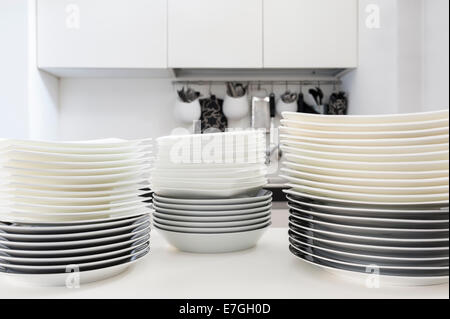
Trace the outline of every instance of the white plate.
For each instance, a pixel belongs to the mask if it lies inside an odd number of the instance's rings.
[[[23,223],[4,224],[0,221],[0,233],[2,232],[24,234],[69,234],[75,232],[82,232],[105,229],[109,229],[126,225],[130,225],[147,218],[151,218],[149,213],[127,217],[115,218],[99,222],[84,224],[57,224],[53,225],[43,224],[27,224]]]
[[[155,187],[154,185],[151,187],[156,194],[166,197],[172,197],[198,199],[205,199],[212,198],[210,199],[227,198],[240,196],[245,197],[243,196],[251,197],[257,194],[261,189],[267,185],[267,181],[263,183],[257,183],[253,186],[236,188],[222,189],[213,190],[209,189],[199,189],[173,188]]]
[[[403,264],[410,264],[414,265],[416,263],[428,263],[433,264],[434,262],[439,263],[448,263],[449,257],[422,258],[394,257],[390,256],[378,255],[372,255],[365,253],[357,253],[350,251],[333,249],[312,244],[305,241],[290,237],[291,245],[292,245],[298,248],[302,248],[295,245],[301,245],[305,246],[321,251],[327,252],[332,254],[344,256],[344,258],[350,258],[358,260],[365,260],[374,264],[383,263],[398,263],[398,265]]]
[[[86,231],[73,233],[57,234],[18,234],[6,233],[0,232],[0,238],[12,242],[52,242],[50,241],[60,242],[92,239],[94,238],[110,236],[117,235],[123,233],[127,233],[150,227],[150,218],[142,220],[135,224],[100,230]]]
[[[298,135],[281,134],[280,139],[286,142],[286,140],[293,141],[298,141],[308,143],[315,143],[321,145],[326,145],[347,146],[354,147],[358,146],[369,147],[396,147],[432,145],[447,143],[449,143],[449,136],[448,134],[437,136],[414,138],[383,139],[378,138],[376,139],[338,139],[306,137]]]
[[[268,182],[265,176],[254,179],[236,180],[221,181],[217,181],[213,179],[208,182],[201,181],[197,181],[193,179],[187,180],[175,180],[165,179],[167,180],[152,179],[150,183],[152,189],[157,193],[159,188],[181,188],[188,189],[194,192],[198,189],[219,190],[228,189],[247,188],[251,188],[256,187],[259,185],[264,185]]]
[[[161,137],[156,139],[158,144],[170,144],[183,142],[187,142],[191,144],[198,144],[198,141],[202,141],[208,143],[217,143],[223,141],[224,145],[227,144],[233,144],[236,137],[241,138],[264,138],[264,130],[241,130],[239,131],[231,131],[220,133],[197,134],[183,135],[173,135]]]
[[[394,171],[405,171],[409,172],[420,171],[445,170],[449,170],[449,160],[417,162],[369,162],[349,161],[333,160],[317,158],[313,157],[296,155],[288,153],[284,155],[287,160],[300,164],[313,165],[320,167],[351,170],[357,168],[360,170]]]
[[[281,144],[294,148],[322,152],[332,152],[342,154],[393,154],[391,155],[410,154],[427,153],[443,151],[449,151],[449,143],[436,144],[403,146],[343,146],[341,145],[310,143],[287,139],[282,137],[280,141]]]
[[[50,266],[46,265],[42,266],[32,266],[20,265],[5,263],[0,263],[0,267],[4,267],[10,270],[15,271],[26,272],[29,274],[35,274],[40,271],[44,271],[47,273],[65,273],[68,265],[60,265]],[[104,260],[85,263],[79,263],[77,266],[81,269],[94,267],[99,268],[107,264],[123,260],[129,260],[136,256],[146,254],[149,252],[149,248],[147,244],[143,244],[137,249],[133,252],[125,256],[111,258]]]
[[[152,216],[162,219],[170,221],[174,221],[197,222],[229,222],[238,221],[251,220],[260,218],[265,217],[269,217],[271,213],[270,209],[269,211],[264,211],[264,212],[249,214],[239,215],[217,216],[193,216],[177,215],[154,212]]]
[[[426,277],[414,276],[394,276],[378,275],[377,278],[379,279],[380,285],[407,286],[420,286],[437,285],[446,283],[450,280],[448,276],[430,276]],[[362,267],[359,272],[336,268],[320,264],[327,260],[322,258],[316,257],[304,252],[305,255],[311,256],[316,259],[314,262],[296,255],[295,256],[304,262],[314,266],[319,267],[335,275],[343,277],[351,281],[363,284],[367,284],[367,282],[373,278],[373,272],[366,272],[366,267]]]
[[[91,213],[92,212],[76,213],[41,213],[25,211],[21,210],[8,212],[0,211],[0,221],[7,222],[5,221],[20,223],[18,222],[29,223],[35,222],[38,223],[55,223],[84,222],[93,222],[107,219],[115,217],[122,217],[137,213],[142,214],[151,211],[148,207],[148,204],[135,205],[137,206],[119,208]]]
[[[76,161],[78,162],[60,161],[43,161],[21,160],[15,160],[17,159],[2,161],[0,158],[0,164],[7,167],[12,166],[18,168],[41,169],[97,169],[116,168],[120,168],[132,166],[149,164],[152,158],[146,157],[141,157],[141,158],[122,160],[113,161],[91,162],[84,162]]]
[[[156,227],[156,228],[171,245],[184,252],[197,253],[225,253],[245,250],[254,247],[269,227],[261,228],[243,232],[219,234],[180,233],[166,230]]]
[[[191,177],[200,178],[229,178],[233,177],[250,178],[263,174],[267,174],[267,169],[266,165],[259,165],[245,169],[236,169],[230,168],[220,169],[222,168],[214,169],[207,169],[201,168],[185,170],[175,169],[158,169],[152,168],[151,173],[153,178],[161,177],[174,178],[193,178]]]
[[[235,227],[226,227],[220,228],[222,227],[212,228],[196,228],[182,227],[170,226],[161,224],[154,222],[155,227],[165,230],[178,232],[195,233],[204,233],[209,234],[220,233],[224,233],[243,232],[255,230],[261,228],[267,227],[270,225],[270,221],[261,223],[247,226]]]
[[[418,195],[432,195],[445,193],[449,192],[449,185],[441,186],[417,187],[389,187],[390,183],[386,183],[386,187],[380,186],[358,186],[319,182],[283,175],[279,176],[289,181],[289,183],[301,186],[306,186],[320,189],[333,190],[344,192],[360,193],[366,195],[372,194],[379,195],[386,195],[390,198],[396,195],[403,195],[407,196]]]
[[[351,232],[359,236],[372,236],[368,234],[376,236],[384,235],[389,236],[409,236],[413,239],[423,236],[434,236],[426,239],[431,239],[436,238],[437,233],[448,233],[449,231],[448,224],[446,228],[440,229],[429,229],[431,228],[424,229],[417,226],[419,228],[383,228],[377,225],[377,227],[357,226],[338,223],[326,222],[311,218],[311,215],[307,218],[291,214],[289,218],[291,222],[305,222],[312,225],[319,225],[316,227],[322,227],[332,229],[333,231],[342,232],[346,234],[351,234]],[[448,236],[448,234],[442,234],[442,236]]]
[[[293,222],[289,222],[289,228],[295,227],[299,229],[302,229],[314,234],[314,235],[319,234],[331,237],[334,239],[339,238],[349,241],[357,241],[362,244],[366,244],[370,243],[375,245],[394,246],[401,246],[402,244],[414,246],[421,247],[420,245],[429,245],[425,247],[430,247],[430,245],[437,245],[432,247],[439,247],[439,244],[448,244],[449,238],[434,238],[430,239],[416,238],[393,238],[384,236],[380,237],[374,236],[365,236],[348,234],[323,230],[315,229],[297,224]]]
[[[400,131],[378,132],[356,132],[334,131],[320,131],[301,129],[283,126],[279,128],[281,134],[296,135],[304,137],[324,138],[335,139],[391,139],[429,137],[444,135],[449,133],[449,127],[436,128],[432,129],[415,131]]]
[[[19,202],[15,202],[11,201],[10,203],[5,202],[4,208],[12,210],[19,210],[23,209],[24,211],[35,212],[58,213],[62,214],[63,213],[69,214],[74,213],[86,213],[101,212],[105,213],[106,210],[111,210],[115,208],[131,207],[143,202],[143,198],[136,197],[134,199],[126,201],[119,201],[101,205],[69,206],[62,205],[58,206],[54,205],[48,205]],[[0,208],[2,207],[1,200],[0,202]]]
[[[384,205],[384,203],[388,203],[400,205],[439,205],[449,201],[449,195],[448,191],[444,193],[427,195],[391,195],[369,194],[335,191],[314,187],[302,186],[295,184],[286,184],[287,187],[291,187],[296,191],[303,193],[330,198],[348,200],[360,203],[368,203],[378,205]]]
[[[294,230],[290,228],[289,234],[292,238],[292,235],[299,236],[307,239],[326,244],[330,244],[339,247],[339,249],[349,249],[365,251],[366,253],[375,254],[384,254],[389,255],[404,256],[408,258],[415,256],[424,256],[437,257],[448,258],[449,254],[449,247],[401,247],[393,246],[373,245],[361,244],[339,241],[325,239],[307,235]]]
[[[72,274],[45,274],[37,275],[15,274],[0,274],[5,278],[15,284],[19,283],[34,286],[56,287],[63,286],[67,286],[67,280],[71,278]],[[115,265],[98,269],[86,271],[79,273],[79,284],[82,285],[103,280],[120,274],[127,270],[132,265],[145,256],[145,255],[140,256],[127,260],[123,260]]]
[[[272,198],[273,193],[268,190],[261,190],[253,196],[249,197],[240,197],[224,199],[190,199],[174,198],[162,196],[155,194],[153,196],[155,201],[159,202],[186,205],[237,205],[265,201]]]
[[[394,179],[401,180],[422,180],[445,179],[448,184],[449,174],[448,170],[424,171],[375,171],[361,170],[349,169],[343,169],[324,167],[320,167],[313,165],[308,165],[286,161],[284,161],[283,165],[298,172],[309,173],[323,175],[327,175],[331,177],[338,177],[377,180],[381,182],[387,179],[390,181]]]
[[[125,234],[109,236],[94,239],[80,240],[61,242],[19,242],[5,241],[0,239],[0,245],[3,245],[5,248],[13,250],[59,250],[64,249],[64,250],[84,248],[90,247],[94,245],[98,246],[110,243],[110,244],[135,238],[140,237],[150,232],[150,227],[146,227],[148,228],[138,230]]]
[[[151,165],[149,164],[143,164],[145,165],[126,166],[122,167],[99,169],[40,169],[20,168],[16,168],[13,166],[3,166],[2,171],[9,174],[14,175],[39,176],[78,176],[82,177],[93,176],[99,176],[119,174],[128,173],[133,173],[145,171],[150,173]]]
[[[381,218],[382,215],[387,220],[395,220],[395,218],[405,221],[416,220],[422,217],[423,219],[428,218],[432,218],[424,220],[431,223],[436,222],[440,219],[433,219],[434,216],[439,216],[448,215],[450,211],[438,210],[413,210],[403,209],[405,210],[397,209],[389,209],[357,208],[349,206],[325,205],[316,204],[297,200],[289,195],[285,195],[289,202],[308,207],[311,209],[318,210],[317,213],[321,212],[331,217],[338,215],[337,213],[343,214],[343,217],[350,217],[365,218],[369,215],[378,217],[369,217],[374,219]],[[414,217],[411,220],[410,215]],[[403,214],[405,217],[401,218]]]
[[[449,127],[449,120],[444,118],[440,119],[427,121],[407,122],[387,123],[377,123],[373,124],[365,123],[366,124],[350,123],[345,124],[338,122],[322,123],[309,121],[293,120],[280,120],[281,124],[288,127],[322,131],[332,131],[351,132],[355,131],[360,132],[375,132],[398,131],[413,131],[422,130],[445,127]]]
[[[270,199],[263,201],[245,204],[225,205],[185,205],[175,204],[160,202],[156,199],[152,201],[154,205],[160,208],[172,209],[176,210],[199,211],[213,211],[236,210],[242,210],[260,207],[269,205],[273,199]]]
[[[127,186],[129,187],[134,186],[136,190],[144,188],[148,185],[148,178],[138,178],[140,179],[125,180],[125,181],[109,183],[93,184],[76,184],[72,185],[68,184],[51,184],[47,183],[43,184],[36,183],[32,183],[14,182],[2,184],[0,182],[0,189],[10,188],[11,189],[28,189],[50,191],[78,191],[99,191],[112,190],[123,187]]]
[[[306,171],[283,168],[282,167],[281,172],[291,177],[295,177],[312,181],[352,186],[373,187],[407,187],[411,188],[424,187],[449,186],[449,177],[426,179],[390,179],[358,178],[354,178],[337,176],[333,176],[331,171],[327,174],[324,170],[323,174],[314,174],[306,172]],[[308,166],[307,170],[309,170]]]
[[[5,147],[9,145],[22,145],[27,146],[46,147],[71,148],[86,148],[90,149],[109,148],[136,147],[142,145],[146,145],[152,142],[151,138],[146,139],[132,140],[128,140],[113,138],[107,139],[92,140],[80,141],[50,141],[28,140],[6,139],[0,139],[0,147]]]
[[[152,174],[151,179],[153,183],[163,184],[165,183],[169,184],[186,183],[202,184],[221,185],[233,184],[250,183],[260,180],[265,178],[267,172],[259,172],[254,175],[246,177],[237,176],[231,177],[221,177],[219,178],[211,176],[209,177],[206,176],[202,177],[181,177],[183,176],[175,177],[164,177],[156,176]]]
[[[243,227],[255,225],[263,224],[271,220],[270,214],[269,216],[251,220],[236,221],[228,222],[197,222],[177,221],[173,221],[165,219],[158,218],[154,215],[154,222],[162,226],[169,226],[189,228],[198,228],[202,229],[207,228],[226,228]]]
[[[31,250],[23,249],[25,250],[3,248],[0,244],[0,252],[13,256],[29,258],[58,258],[70,256],[83,255],[89,255],[102,253],[110,251],[115,250],[121,249],[135,243],[143,243],[150,240],[150,233],[146,233],[135,236],[130,239],[119,241],[112,244],[101,245],[97,245],[90,247],[71,249],[45,250]]]
[[[376,124],[397,123],[429,121],[448,119],[449,115],[449,110],[443,110],[441,111],[437,111],[417,113],[380,115],[348,115],[344,116],[336,115],[318,115],[302,113],[288,112],[283,112],[282,116],[284,119],[295,120],[317,123],[358,124]]]
[[[122,147],[104,148],[97,148],[75,147],[59,147],[36,145],[31,145],[17,144],[11,143],[6,146],[2,147],[0,142],[0,150],[11,151],[17,150],[18,151],[26,151],[46,153],[51,153],[72,155],[89,155],[112,154],[129,154],[147,152],[152,152],[153,145],[149,144],[145,145],[129,146]]]
[[[249,214],[258,213],[270,210],[272,206],[271,203],[267,205],[255,208],[236,210],[209,211],[200,211],[180,210],[168,209],[159,207],[155,204],[153,205],[156,212],[162,214],[177,215],[182,216],[180,215],[189,216],[222,216],[241,215],[245,215]]]
[[[406,203],[384,202],[378,201],[374,202],[360,201],[356,201],[334,198],[329,197],[317,196],[310,194],[289,189],[290,190],[282,190],[286,193],[295,196],[316,200],[321,202],[334,203],[345,207],[349,205],[356,206],[371,206],[369,207],[358,208],[364,210],[367,208],[379,209],[400,210],[402,209],[407,210],[423,210],[423,207],[418,207],[416,206],[433,207],[434,210],[437,207],[444,208],[445,206],[448,210],[449,203],[447,199],[447,201],[432,202],[434,203],[427,202]]]
[[[280,148],[284,153],[331,160],[361,162],[419,162],[443,160],[449,160],[449,153],[448,149],[445,151],[426,153],[423,152],[415,154],[391,154],[387,153],[371,154],[350,154],[331,152],[327,152],[315,151],[293,147],[281,146]]]
[[[167,161],[161,162],[156,161],[152,164],[156,171],[161,169],[165,170],[170,169],[175,169],[180,171],[201,170],[231,169],[236,170],[242,170],[253,169],[261,167],[265,162],[266,158],[264,156],[254,161],[235,161],[231,163],[194,163],[190,164],[190,163],[185,164],[181,163],[177,164],[171,163]]]
[[[40,258],[38,257],[16,257],[4,256],[0,253],[0,262],[6,262],[15,264],[24,265],[37,265],[42,264],[49,265],[60,264],[71,265],[89,261],[90,260],[101,260],[110,259],[116,256],[126,253],[130,253],[135,250],[142,246],[146,247],[150,246],[148,240],[147,242],[139,243],[133,242],[128,247],[120,249],[107,252],[93,254],[91,255],[77,255],[69,257]]]

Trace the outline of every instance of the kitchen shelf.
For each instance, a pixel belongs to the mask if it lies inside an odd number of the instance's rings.
[[[80,289],[25,287],[6,281],[5,276],[0,276],[0,298],[173,298],[188,299],[231,298],[235,299],[246,298],[276,299],[281,298],[293,299],[312,298],[426,298],[449,298],[449,285],[422,287],[396,287],[382,286],[377,289],[371,289],[358,283],[349,282],[303,262],[294,257],[288,250],[288,228],[271,228],[264,236],[256,248],[241,252],[219,255],[198,255],[179,252],[169,246],[156,230],[152,230],[151,254],[121,275],[104,281],[83,285]],[[275,209],[274,216],[279,212]]]

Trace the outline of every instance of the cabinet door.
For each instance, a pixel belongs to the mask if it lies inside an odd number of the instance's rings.
[[[264,0],[264,66],[268,68],[348,68],[357,66],[358,34],[358,0]]]
[[[167,68],[167,0],[38,0],[38,65],[42,68]]]
[[[262,68],[262,0],[169,0],[169,66],[175,68]]]

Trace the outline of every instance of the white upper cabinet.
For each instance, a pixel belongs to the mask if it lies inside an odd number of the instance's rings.
[[[167,0],[37,0],[38,10],[38,64],[40,68],[151,68],[167,68]]]
[[[264,67],[269,68],[350,68],[357,67],[358,61],[358,0],[264,0]]]
[[[168,0],[169,4],[168,9],[169,13],[168,17],[169,29],[168,45],[169,55],[169,67],[176,68],[263,68],[263,61],[263,39],[262,0]]]

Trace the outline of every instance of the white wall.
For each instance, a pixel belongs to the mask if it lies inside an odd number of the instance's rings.
[[[0,50],[0,137],[22,138],[27,137],[29,132],[28,121],[27,94],[27,78],[28,66],[27,62],[28,46],[28,39],[27,34],[28,30],[27,11],[27,0],[2,0],[0,3],[0,43],[2,44]]]
[[[424,0],[424,21],[425,25],[424,42],[424,110],[449,109],[449,0]]]

